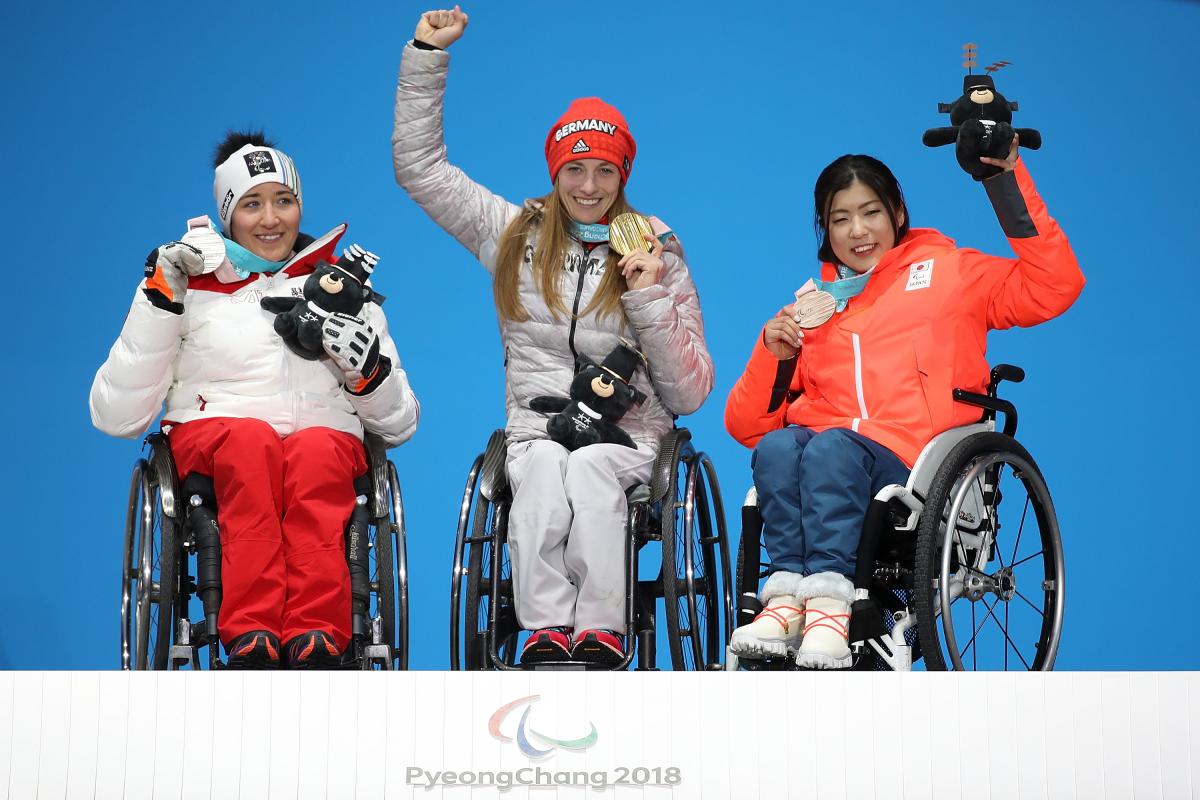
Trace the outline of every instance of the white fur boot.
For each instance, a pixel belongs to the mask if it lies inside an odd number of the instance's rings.
[[[803,626],[803,607],[796,597],[803,577],[795,573],[777,572],[769,576],[760,593],[760,600],[766,605],[751,623],[739,627],[732,632],[730,643],[731,651],[742,658],[783,657],[800,646]]]
[[[852,658],[848,643],[848,630],[854,594],[853,583],[846,577],[835,573],[827,572],[806,576],[801,583],[799,595],[805,606],[803,639],[795,660],[798,666],[813,669],[839,669],[851,666]]]

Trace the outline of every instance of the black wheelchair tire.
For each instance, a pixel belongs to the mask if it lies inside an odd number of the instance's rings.
[[[732,598],[728,580],[730,570],[727,535],[719,486],[705,455],[696,453],[688,441],[675,449],[661,517],[662,533],[662,563],[661,576],[669,645],[673,670],[704,670],[719,668],[732,621]],[[693,524],[688,527],[685,512],[688,488],[693,485]],[[688,575],[688,564],[700,567],[701,575]]]
[[[392,648],[393,663],[402,656],[397,634],[399,630],[396,611],[396,599],[395,538],[398,534],[398,521],[394,519],[394,497],[392,493],[396,488],[394,469],[389,463],[387,488],[388,496],[388,516],[376,519],[373,526],[374,542],[375,573],[372,577],[376,596],[376,613],[380,616],[383,642]]]
[[[1001,433],[985,432],[969,436],[953,448],[935,475],[929,489],[918,529],[915,559],[913,603],[917,619],[918,635],[927,670],[968,669],[939,631],[947,623],[941,620],[941,604],[938,590],[942,573],[942,549],[948,536],[940,522],[953,497],[957,481],[977,464],[993,461],[1014,467],[1013,477],[1021,481],[1027,493],[1027,506],[1032,505],[1041,539],[1045,579],[1042,584],[1042,623],[1035,655],[1027,665],[1031,671],[1052,669],[1061,635],[1063,602],[1065,593],[1061,536],[1048,488],[1038,467],[1026,449],[1011,437]],[[1002,628],[1006,640],[1009,633]]]
[[[493,538],[483,542],[483,538],[492,536],[487,529],[487,521],[493,508],[492,504],[479,493],[476,498],[471,534],[472,541],[466,544],[468,565],[465,578],[466,592],[462,625],[462,651],[464,655],[464,670],[486,670],[489,664],[486,642],[487,620],[480,620],[482,587],[485,577],[483,568],[486,558],[490,567],[491,548],[496,545]]]
[[[180,544],[176,522],[165,514],[162,507],[160,473],[142,460],[139,464],[141,479],[139,492],[130,511],[136,514],[134,532],[133,621],[134,635],[133,670],[166,670],[175,621],[180,555]]]

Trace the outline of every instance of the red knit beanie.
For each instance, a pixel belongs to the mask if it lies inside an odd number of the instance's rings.
[[[551,181],[555,180],[562,166],[571,161],[592,158],[600,159],[614,164],[620,172],[622,185],[628,180],[636,150],[636,144],[621,113],[614,107],[596,97],[576,99],[550,130],[546,139],[545,150]]]

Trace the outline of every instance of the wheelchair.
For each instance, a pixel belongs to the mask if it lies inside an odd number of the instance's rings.
[[[150,452],[136,462],[131,479],[124,536],[121,595],[121,669],[126,670],[200,669],[201,651],[206,649],[208,669],[222,669],[217,621],[220,598],[220,541],[211,479],[193,475],[180,487],[167,436],[156,432],[145,439]],[[346,529],[346,554],[351,578],[352,642],[346,653],[361,669],[407,669],[408,653],[407,557],[403,505],[395,466],[387,458],[384,442],[369,432],[364,441],[369,471],[354,482],[358,501]],[[193,597],[203,605],[203,619],[192,623],[190,614]]]
[[[996,396],[1000,381],[1021,382],[1026,375],[1018,366],[998,365],[992,370],[986,396],[955,389],[954,400],[983,408],[982,421],[941,432],[922,451],[905,486],[891,485],[878,492],[868,508],[858,551],[849,637],[855,669],[907,671],[923,657],[926,670],[1052,670],[1061,638],[1065,595],[1064,560],[1060,530],[1047,484],[1030,454],[1014,439],[1018,418],[1015,405]],[[756,593],[769,565],[761,544],[762,521],[753,487],[744,503],[735,581],[739,592],[738,625],[748,624],[761,609]],[[741,659],[729,651],[726,669],[795,669],[791,658]],[[1005,414],[1002,431],[996,432],[997,412]]]
[[[588,665],[571,662],[537,664],[535,669],[628,669],[636,654],[638,670],[657,669],[657,600],[662,599],[672,668],[679,670],[719,670],[731,628],[733,609],[729,544],[721,495],[713,466],[707,455],[694,449],[687,429],[674,429],[662,438],[649,483],[629,489],[625,561],[627,576],[625,607],[627,648],[624,660],[616,666]],[[517,670],[523,631],[517,621],[507,539],[511,494],[506,475],[506,439],[504,430],[496,430],[469,470],[460,507],[453,564],[450,604],[450,661],[452,670]],[[653,541],[661,544],[661,566],[655,579],[639,579],[640,550]]]

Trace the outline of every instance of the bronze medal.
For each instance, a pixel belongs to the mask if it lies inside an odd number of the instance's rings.
[[[818,290],[806,293],[798,297],[793,307],[794,319],[802,329],[810,329],[818,327],[830,319],[835,312],[837,301],[830,293]]]
[[[651,252],[652,248],[650,243],[645,240],[644,236],[654,236],[653,230],[648,218],[636,213],[628,212],[619,215],[612,220],[609,226],[610,247],[622,256],[635,252]]]

